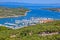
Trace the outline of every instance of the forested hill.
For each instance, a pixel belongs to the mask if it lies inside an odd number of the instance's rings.
[[[12,29],[1,26],[0,27],[0,40],[60,40],[60,21],[58,21],[60,20],[49,23],[38,24],[36,25],[26,27],[19,29]]]

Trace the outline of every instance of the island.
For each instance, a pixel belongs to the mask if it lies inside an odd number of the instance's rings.
[[[24,16],[26,15],[26,14],[29,10],[30,9],[22,8],[23,7],[19,8],[12,8],[4,7],[0,7],[0,18],[12,17]]]
[[[41,8],[44,10],[48,10],[56,12],[60,12],[60,8]]]

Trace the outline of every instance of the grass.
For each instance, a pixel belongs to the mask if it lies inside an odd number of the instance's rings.
[[[9,17],[13,16],[11,17],[18,16],[22,16],[23,15],[24,16],[27,11],[30,11],[28,9],[24,8],[10,8],[0,7],[0,17],[2,17],[2,18],[4,17],[8,17],[11,16]]]
[[[39,33],[46,32],[46,31],[49,32],[60,32],[60,20],[59,20],[49,23],[38,24],[33,26],[30,26],[19,29],[12,29],[4,27],[0,27],[0,40],[60,40],[60,34],[53,35],[41,36],[40,37],[41,33],[39,36]],[[12,36],[12,37],[11,38],[11,36]]]

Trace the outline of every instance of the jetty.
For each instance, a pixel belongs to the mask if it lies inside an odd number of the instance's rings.
[[[55,21],[51,18],[38,18],[32,17],[29,19],[25,19],[19,20],[15,20],[15,23],[10,23],[8,22],[7,24],[7,22],[3,24],[4,26],[15,29],[25,27],[33,25],[45,23],[51,22]],[[2,26],[2,25],[1,24],[1,26]]]

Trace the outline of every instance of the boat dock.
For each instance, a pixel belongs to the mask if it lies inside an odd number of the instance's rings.
[[[15,23],[9,23],[9,22],[2,24],[0,24],[0,26],[4,26],[15,29],[24,27],[34,25],[42,23],[52,22],[54,20],[50,18],[36,18],[32,17],[29,19],[17,20],[15,20]]]

